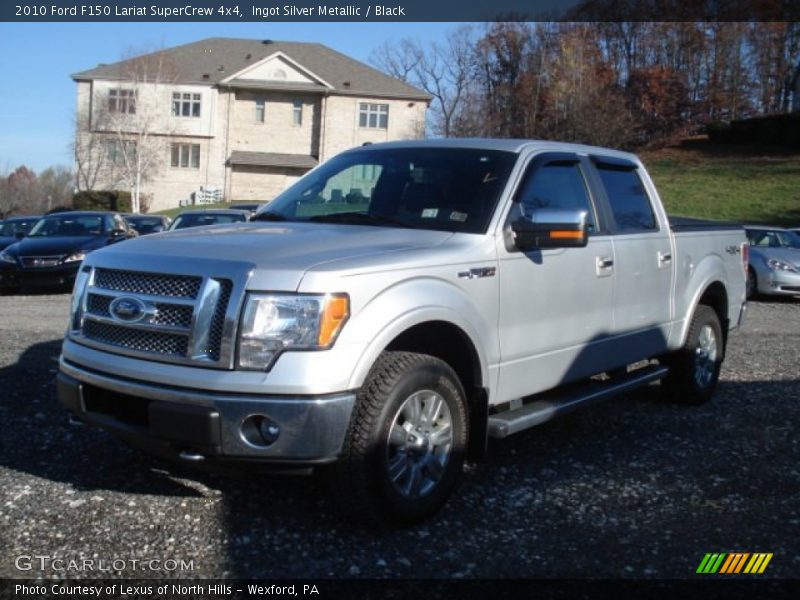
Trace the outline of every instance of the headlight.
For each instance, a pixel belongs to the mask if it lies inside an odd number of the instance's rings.
[[[80,251],[70,255],[63,259],[63,263],[76,262],[83,261],[85,258],[87,253],[83,251]]]
[[[241,369],[268,370],[278,355],[285,350],[324,349],[332,345],[349,315],[349,297],[345,294],[311,295],[252,293],[247,296],[239,335],[238,350],[238,364]]]
[[[17,264],[17,261],[15,257],[11,255],[6,253],[6,251],[2,251],[1,253],[0,251],[0,262],[12,264]]]
[[[772,270],[775,271],[798,272],[795,266],[789,263],[775,259],[767,259],[766,262],[767,266]]]

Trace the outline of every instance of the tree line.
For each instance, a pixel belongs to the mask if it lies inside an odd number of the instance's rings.
[[[498,22],[489,24],[461,26],[450,31],[441,42],[425,44],[410,38],[386,42],[374,50],[369,60],[380,69],[428,92],[432,96],[429,133],[447,137],[479,136],[553,139],[622,147],[659,144],[700,130],[711,123],[791,111],[798,82],[800,55],[800,22],[608,22],[586,23],[542,22]]]
[[[69,168],[61,166],[49,167],[43,170],[38,174],[23,164],[7,174],[0,173],[0,218],[5,216],[33,214],[42,214],[50,210],[71,205],[74,188],[74,174]]]

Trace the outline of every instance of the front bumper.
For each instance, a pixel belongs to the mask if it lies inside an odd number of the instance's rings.
[[[22,267],[14,265],[3,265],[0,269],[0,287],[16,287],[20,286],[45,288],[52,287],[72,287],[81,263],[76,261],[51,267],[36,268],[32,267]]]
[[[167,458],[211,463],[223,461],[249,462],[254,461],[277,466],[302,467],[333,462],[340,454],[355,401],[355,393],[346,393],[316,396],[286,396],[206,392],[125,379],[87,369],[65,360],[62,356],[57,381],[59,400],[72,414],[82,421],[105,429],[139,447]],[[280,433],[276,441],[270,445],[251,443],[243,431],[243,422],[253,415],[267,417],[279,427]]]
[[[767,277],[762,277],[759,281],[759,293],[770,295],[774,295],[795,296],[800,295],[800,273],[795,273],[783,271],[770,271]]]

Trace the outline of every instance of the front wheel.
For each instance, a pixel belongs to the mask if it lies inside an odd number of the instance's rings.
[[[707,305],[699,305],[695,312],[683,348],[666,357],[663,362],[669,367],[669,372],[662,382],[662,387],[671,400],[687,404],[702,404],[712,397],[716,387],[724,354],[724,339],[721,324],[715,311]]]
[[[442,507],[456,486],[462,470],[467,442],[468,416],[464,390],[457,376],[448,364],[432,356],[406,352],[384,352],[374,365],[358,396],[341,458],[329,469],[328,476],[336,499],[345,510],[359,522],[369,526],[409,525],[428,518]]]

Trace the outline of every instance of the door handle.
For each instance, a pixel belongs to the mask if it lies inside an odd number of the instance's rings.
[[[672,258],[672,257],[671,253],[667,252],[658,252],[658,257],[659,263],[663,264],[666,263],[671,262]]]
[[[609,269],[613,267],[614,262],[612,258],[608,257],[597,257],[596,259],[597,267],[600,269]]]

